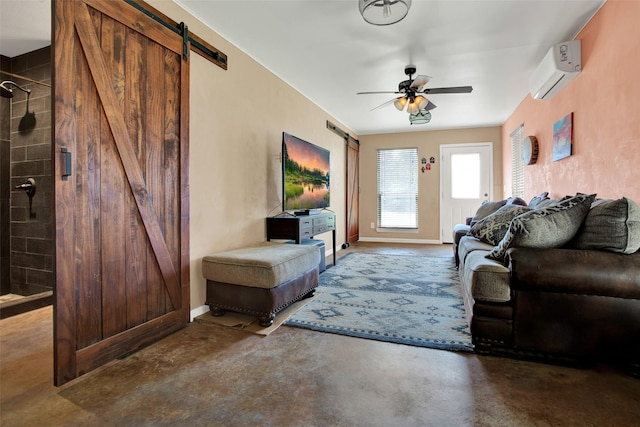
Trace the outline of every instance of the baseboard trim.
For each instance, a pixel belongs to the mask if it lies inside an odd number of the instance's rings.
[[[201,306],[191,310],[190,313],[190,322],[193,322],[194,319],[199,316],[205,313],[210,311],[209,306],[207,305],[203,305]]]
[[[16,315],[47,306],[52,305],[54,302],[53,290],[23,297],[5,302],[0,303],[0,319],[4,319]]]
[[[365,242],[388,243],[396,243],[419,244],[442,244],[442,241],[438,240],[416,239],[408,239],[388,238],[366,237],[360,237],[358,241]]]

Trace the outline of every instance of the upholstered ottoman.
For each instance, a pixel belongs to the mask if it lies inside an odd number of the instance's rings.
[[[317,247],[266,242],[258,245],[219,253],[204,257],[202,261],[203,276],[207,279],[206,303],[210,308],[212,315],[217,316],[223,315],[227,310],[250,314],[258,317],[261,326],[268,326],[272,324],[277,313],[296,301],[308,296],[312,296],[315,289],[318,285],[320,254]]]

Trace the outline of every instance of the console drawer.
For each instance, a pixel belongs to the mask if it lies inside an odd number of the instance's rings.
[[[312,230],[313,230],[312,234],[314,235],[323,233],[329,231],[331,231],[333,228],[328,224],[324,224],[322,225],[314,226]]]
[[[323,216],[315,218],[312,219],[314,228],[317,227],[324,226],[333,227],[335,223],[335,215],[323,215]]]
[[[306,217],[299,219],[299,226],[301,230],[305,228],[309,228],[313,227],[314,223],[312,218]]]

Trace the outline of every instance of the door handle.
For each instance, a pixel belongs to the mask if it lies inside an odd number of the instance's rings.
[[[71,152],[68,151],[67,148],[63,147],[61,149],[61,153],[63,154],[63,158],[64,164],[62,175],[62,180],[66,181],[68,178],[72,173],[72,165]]]

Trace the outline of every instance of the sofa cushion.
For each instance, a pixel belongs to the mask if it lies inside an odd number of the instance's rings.
[[[470,288],[473,299],[477,301],[494,302],[508,302],[511,298],[510,277],[510,273],[509,269],[500,263],[486,258],[487,251],[478,250],[468,254],[465,261],[464,268],[461,273],[464,277],[463,283]]]
[[[458,245],[458,254],[461,264],[468,254],[474,251],[483,251],[486,253],[493,249],[493,245],[488,244],[477,239],[472,236],[468,235],[461,238]]]
[[[580,228],[596,195],[577,194],[579,195],[561,200],[556,205],[541,209],[534,209],[518,216],[513,219],[505,236],[495,248],[488,254],[486,258],[503,261],[508,247],[554,248],[564,246],[572,239]]]
[[[594,202],[574,240],[573,246],[579,249],[589,249],[604,250],[627,254],[634,253],[640,249],[640,206],[632,200],[624,197],[616,200],[601,200]]]
[[[320,253],[315,246],[296,245],[270,242],[264,242],[254,246],[237,249],[205,256],[202,261],[202,271],[205,278],[212,281],[237,285],[269,289],[277,286],[301,275],[320,263]]]
[[[530,210],[530,208],[519,205],[508,204],[502,207],[492,214],[482,219],[472,226],[469,232],[472,236],[482,241],[495,246],[502,240],[508,229],[512,219],[521,214]]]

